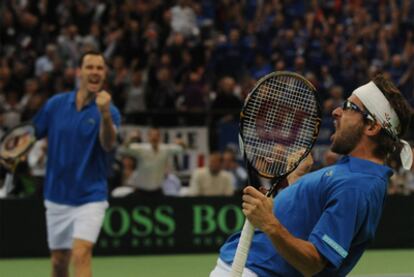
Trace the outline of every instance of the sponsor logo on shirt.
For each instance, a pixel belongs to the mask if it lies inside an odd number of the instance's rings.
[[[88,124],[94,125],[96,122],[94,118],[90,118],[87,120]]]

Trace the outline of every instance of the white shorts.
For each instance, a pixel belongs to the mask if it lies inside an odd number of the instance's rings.
[[[231,266],[227,264],[219,258],[217,261],[217,265],[216,266],[210,274],[210,276],[208,277],[230,277],[231,270]],[[249,269],[248,268],[244,268],[242,277],[258,277],[258,275]]]
[[[79,206],[62,205],[46,200],[45,201],[46,212],[47,232],[49,249],[53,250],[64,249],[72,249],[73,239],[81,239],[95,243],[99,234],[108,205],[108,201],[95,202],[89,203]]]

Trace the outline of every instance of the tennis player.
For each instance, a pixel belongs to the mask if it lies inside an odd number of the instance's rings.
[[[308,174],[300,178],[293,184],[282,191],[272,200],[251,186],[245,188],[243,198],[243,212],[252,224],[257,228],[254,235],[243,276],[346,276],[353,268],[373,238],[379,221],[387,191],[387,183],[393,171],[387,166],[390,155],[396,151],[400,154],[402,165],[408,169],[412,163],[412,153],[408,144],[400,139],[408,127],[411,114],[410,107],[396,87],[381,75],[377,75],[374,80],[356,89],[341,107],[336,108],[333,112],[336,130],[332,137],[331,150],[343,156],[336,164]],[[217,264],[209,277],[222,277],[229,276],[240,234],[238,233],[230,237],[221,248]]]
[[[97,239],[107,206],[107,187],[106,174],[108,167],[108,153],[113,147],[115,143],[116,131],[120,124],[120,114],[118,110],[111,102],[111,95],[102,89],[106,77],[107,69],[103,55],[98,52],[87,52],[81,57],[78,75],[80,83],[78,89],[71,92],[58,94],[49,99],[33,119],[36,130],[37,139],[48,137],[47,165],[44,189],[48,238],[48,244],[51,251],[52,271],[53,276],[68,276],[69,262],[72,262],[75,276],[91,276],[91,266],[92,248]]]

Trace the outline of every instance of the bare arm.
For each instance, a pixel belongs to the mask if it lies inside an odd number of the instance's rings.
[[[305,276],[312,276],[323,270],[327,263],[323,256],[321,256],[313,244],[307,241],[299,239],[290,234],[288,230],[283,227],[279,222],[275,222],[267,225],[265,232],[271,240],[273,244],[281,255],[286,260],[294,267],[298,270]]]
[[[272,199],[267,197],[253,187],[250,186],[244,189],[243,202],[243,212],[252,224],[264,232],[270,239],[274,246],[285,260],[305,276],[311,276],[316,274],[324,269],[327,263],[324,257],[320,255],[315,246],[310,242],[294,237],[279,221],[274,215],[272,211],[273,205]]]
[[[295,170],[287,176],[287,180],[289,184],[293,184],[295,182],[301,177],[306,174],[310,171],[314,162],[312,155],[313,154],[308,154],[301,162]]]
[[[99,137],[101,145],[105,151],[110,151],[113,147],[115,143],[116,137],[116,132],[115,128],[110,111],[110,106],[111,98],[110,94],[105,91],[103,91],[97,94],[96,101],[99,110],[101,114],[101,120],[99,133]]]

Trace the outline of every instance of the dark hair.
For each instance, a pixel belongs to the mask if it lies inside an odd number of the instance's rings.
[[[82,67],[85,56],[89,55],[100,56],[103,58],[105,64],[106,64],[106,60],[104,56],[101,52],[94,50],[91,50],[84,52],[81,56],[79,60],[79,67]]]
[[[390,164],[390,159],[392,159],[393,154],[399,154],[402,148],[402,143],[400,143],[399,138],[403,137],[409,127],[410,122],[412,115],[412,110],[409,104],[396,86],[382,74],[379,74],[374,77],[373,81],[375,84],[382,92],[392,107],[395,111],[398,117],[401,125],[397,127],[398,137],[396,138],[391,135],[383,128],[379,134],[373,138],[377,145],[376,149],[374,151],[374,155],[380,158],[385,159],[386,164]]]
[[[211,152],[210,151],[209,156],[216,156],[220,157],[220,160],[222,160],[222,153],[219,151],[214,150],[214,151]]]

